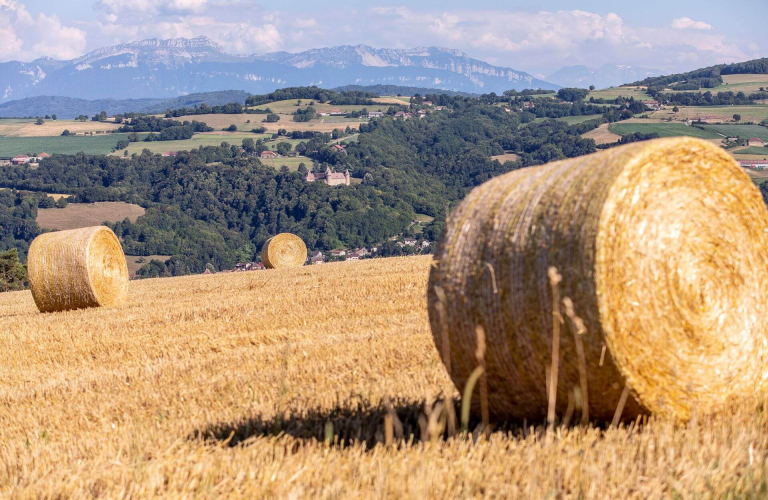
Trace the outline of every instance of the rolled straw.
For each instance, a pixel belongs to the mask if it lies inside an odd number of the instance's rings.
[[[497,418],[545,419],[548,406],[546,373],[551,372],[553,319],[562,317],[553,304],[553,287],[547,275],[550,266],[560,272],[559,297],[572,299],[572,309],[583,321],[586,332],[560,334],[556,411],[561,417],[566,411],[569,391],[582,387],[585,364],[589,417],[610,422],[618,412],[624,421],[650,412],[685,421],[695,408],[705,412],[721,409],[729,399],[765,390],[768,371],[768,211],[758,190],[731,156],[712,143],[692,138],[670,138],[632,144],[586,156],[514,171],[491,180],[473,190],[454,211],[438,244],[428,290],[430,321],[435,343],[459,391],[476,367],[477,326],[485,331],[488,402],[491,414]],[[480,404],[474,391],[473,411],[479,414]],[[625,386],[629,393],[621,409],[620,405]],[[575,328],[572,322],[562,322],[561,329]]]
[[[118,306],[124,304],[128,285],[128,272],[125,258],[118,238],[107,226],[97,226],[42,234],[32,242],[28,255],[28,273],[30,286],[35,303],[41,312],[49,312],[101,306]]]
[[[303,266],[307,258],[307,249],[305,244],[302,239],[295,235],[288,233],[281,233],[266,241],[263,246],[261,253],[262,262],[268,269],[275,269],[297,267]]]

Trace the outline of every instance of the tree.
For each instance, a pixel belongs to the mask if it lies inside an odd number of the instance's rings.
[[[51,119],[55,121],[57,120],[57,116],[56,114],[52,114],[51,117]]]
[[[276,147],[278,154],[283,155],[287,154],[291,149],[292,148],[291,143],[287,142],[282,142],[276,145]]]
[[[274,113],[268,113],[264,121],[270,123],[278,122],[280,120],[280,116]]]
[[[4,292],[24,289],[27,278],[27,273],[25,268],[19,261],[18,251],[15,247],[0,254],[0,291]]]
[[[38,117],[35,122],[36,125],[42,125],[44,122],[43,118],[39,117]]]
[[[737,122],[738,122],[742,119],[741,118],[740,114],[734,114],[733,116],[733,120]]]
[[[247,152],[251,153],[255,151],[255,144],[253,139],[251,138],[245,138],[247,139],[243,139],[242,143],[243,149]]]
[[[224,129],[224,131],[232,132],[236,132],[237,131],[237,127],[235,124],[231,124],[230,126]]]
[[[679,108],[678,106],[674,106],[672,110],[674,114],[679,112]]]
[[[590,91],[594,91],[595,90],[595,86],[594,85],[590,85],[589,88]]]
[[[48,115],[46,114],[44,118],[47,120],[50,120],[51,119],[50,115]]]
[[[62,136],[68,136],[70,135],[70,131],[67,129],[66,129],[62,132]]]

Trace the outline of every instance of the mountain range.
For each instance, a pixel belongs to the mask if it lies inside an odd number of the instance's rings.
[[[547,77],[547,81],[566,87],[587,88],[592,85],[599,89],[619,86],[631,82],[661,75],[661,71],[651,69],[626,65],[607,64],[597,68],[590,68],[586,66],[574,66],[564,67]]]
[[[0,103],[35,96],[57,96],[85,99],[133,99],[178,97],[186,94],[236,89],[252,93],[267,93],[281,87],[315,85],[330,88],[346,85],[387,85],[410,86],[474,93],[502,92],[509,89],[521,90],[531,88],[556,89],[560,86],[535,78],[527,73],[509,68],[495,66],[472,58],[457,50],[433,47],[406,49],[378,49],[363,45],[314,49],[299,53],[280,52],[258,55],[229,55],[217,43],[204,36],[190,39],[180,38],[164,40],[153,39],[101,48],[69,61],[42,58],[28,63],[14,61],[0,64]]]

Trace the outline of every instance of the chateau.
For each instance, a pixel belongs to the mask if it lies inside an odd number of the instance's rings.
[[[321,181],[330,186],[345,185],[349,186],[351,182],[351,177],[349,171],[347,170],[343,173],[332,172],[329,166],[323,173],[308,172],[304,179],[307,182]]]

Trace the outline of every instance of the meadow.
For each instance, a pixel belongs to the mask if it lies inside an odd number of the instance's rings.
[[[721,137],[712,131],[699,129],[699,128],[678,123],[643,123],[635,122],[633,123],[614,123],[609,125],[608,130],[613,133],[623,136],[638,133],[648,134],[655,133],[662,137],[670,137],[685,136],[696,137],[704,139],[721,139]]]
[[[768,127],[756,125],[730,125],[726,124],[720,125],[696,125],[696,126],[722,135],[728,137],[738,137],[742,139],[748,139],[754,137],[756,137],[768,142]]]
[[[768,147],[758,147],[754,146],[743,149],[736,150],[739,154],[748,155],[756,155],[765,157],[768,156]]]
[[[267,159],[260,159],[261,163],[267,166],[270,166],[276,169],[279,169],[283,166],[287,166],[291,170],[296,171],[301,163],[304,163],[308,170],[312,168],[313,161],[311,158],[303,157],[281,157],[283,158]]]
[[[12,137],[0,136],[0,158],[5,157],[7,158],[22,154],[32,154],[45,152],[49,154],[64,154],[71,155],[80,152],[93,155],[109,154],[115,147],[118,141],[122,139],[127,140],[128,134],[108,134],[91,137],[65,137],[61,136],[49,137]]]
[[[312,120],[308,122],[294,122],[291,115],[280,115],[280,121],[271,123],[262,122],[266,115],[258,114],[206,114],[204,115],[190,115],[174,118],[179,121],[194,120],[200,121],[217,130],[221,130],[234,124],[240,132],[248,132],[255,128],[265,127],[270,134],[275,133],[280,129],[285,129],[289,131],[306,131],[331,132],[337,128],[345,129],[347,125],[356,129],[361,119],[349,119],[339,122],[325,122],[323,118]]]
[[[760,91],[760,88],[768,87],[768,75],[764,74],[734,74],[732,75],[722,75],[723,84],[717,87],[709,89],[703,88],[697,91],[700,93],[710,92],[714,94],[722,92],[733,92],[735,93],[742,92],[748,95],[751,93]],[[694,91],[677,91],[665,90],[665,93],[693,92]]]
[[[14,498],[84,498],[191,497],[363,499],[374,498],[760,498],[767,489],[768,413],[754,394],[715,417],[699,415],[686,425],[655,419],[617,428],[561,426],[548,433],[539,422],[509,422],[488,433],[444,435],[443,405],[460,405],[459,396],[437,354],[428,325],[425,294],[430,256],[329,264],[295,269],[132,281],[125,307],[39,314],[28,291],[0,294],[0,374],[0,392],[3,445],[0,451],[0,496]]]
[[[595,90],[590,92],[587,97],[587,100],[592,97],[596,99],[601,98],[608,100],[613,100],[620,96],[628,99],[631,97],[637,100],[652,100],[651,96],[647,94],[644,87],[636,87],[628,86],[626,87],[613,87],[605,89]]]
[[[101,225],[104,221],[117,222],[128,218],[134,222],[140,216],[144,214],[145,209],[137,205],[123,202],[98,202],[94,203],[70,203],[64,208],[56,208],[38,209],[37,221],[41,228],[62,230]]]
[[[703,118],[707,116],[717,116],[727,122],[733,122],[733,115],[738,113],[741,117],[741,122],[759,123],[768,118],[768,105],[752,105],[748,106],[692,106],[688,107],[684,106],[680,107],[677,113],[673,112],[672,108],[666,108],[652,113],[651,117],[655,119],[665,120],[669,118],[679,121],[691,120],[695,121],[699,118]]]
[[[72,120],[45,120],[42,125],[36,125],[34,119],[0,119],[0,136],[19,137],[44,137],[61,136],[64,131],[68,129],[71,134],[80,133],[111,132],[117,129],[121,126],[113,123],[86,121],[84,122]]]
[[[142,141],[131,143],[123,150],[114,151],[113,155],[122,156],[127,149],[129,155],[134,153],[139,154],[146,148],[153,153],[161,154],[167,151],[188,151],[199,147],[214,146],[220,146],[223,141],[231,145],[242,145],[243,139],[251,138],[255,141],[260,139],[267,140],[271,138],[271,134],[256,134],[249,132],[216,132],[214,133],[200,133],[196,134],[190,139],[185,140],[163,141],[156,141],[146,142]]]

